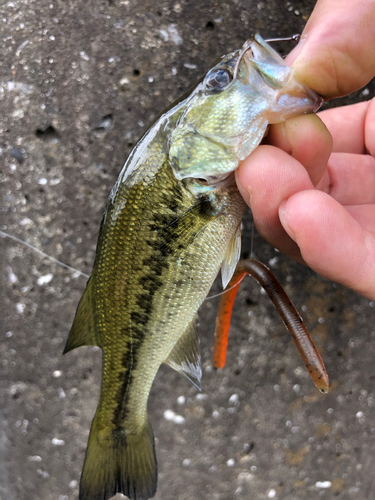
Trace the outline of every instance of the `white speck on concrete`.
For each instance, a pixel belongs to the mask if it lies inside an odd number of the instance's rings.
[[[23,49],[24,48],[30,43],[29,40],[26,40],[20,44],[17,49],[15,54],[17,58],[18,57],[19,57],[21,52]]]
[[[183,416],[177,415],[176,415],[174,419],[174,422],[177,424],[181,424],[185,423],[185,418]]]
[[[293,389],[297,394],[300,390],[300,386],[299,384],[295,384],[293,387]]]
[[[179,424],[183,424],[185,421],[184,417],[176,414],[171,410],[165,410],[163,414],[165,420],[175,422],[173,423]]]
[[[273,258],[268,261],[270,262],[268,262],[271,267],[274,267],[277,263],[279,259],[278,257],[273,257]]]
[[[34,86],[29,84],[26,84],[21,82],[7,81],[6,86],[7,90],[10,91],[17,91],[22,92],[26,94],[31,94],[33,90]]]
[[[361,411],[360,411],[356,413],[356,418],[357,418],[359,419],[364,417],[364,413]]]
[[[232,395],[231,395],[229,399],[229,403],[234,404],[238,402],[239,402],[239,396],[238,394],[234,394]]]
[[[250,467],[250,469],[252,472],[256,472],[257,470],[257,466],[254,465]]]
[[[332,484],[330,481],[317,481],[315,484],[315,485],[317,488],[326,489],[330,488]]]
[[[332,408],[328,408],[327,411],[328,414],[333,414],[334,413],[334,409]]]
[[[89,57],[84,51],[80,51],[79,56],[80,54],[81,59],[86,60],[84,61],[89,61]]]
[[[121,86],[126,85],[124,84],[129,84],[129,79],[125,77],[124,77],[119,81],[121,82],[119,82]]]
[[[163,412],[164,419],[166,419],[168,421],[173,421],[175,414],[172,410],[167,410]]]
[[[17,303],[16,305],[16,309],[19,314],[23,314],[23,313],[25,309],[26,305],[22,303]]]
[[[219,412],[216,410],[214,410],[212,414],[212,415],[214,418],[218,418],[219,416]]]
[[[16,119],[22,119],[24,116],[24,111],[22,109],[18,109],[17,111],[17,109],[12,113],[12,117]]]
[[[36,462],[41,462],[42,460],[42,459],[39,455],[35,455],[33,456],[29,456],[28,459],[29,461]]]
[[[268,493],[268,498],[275,498],[276,496],[276,491],[275,489],[271,489]]]
[[[158,32],[160,33],[160,37],[161,37],[163,41],[167,42],[169,39],[169,35],[167,31],[163,29],[162,29]]]
[[[184,459],[182,463],[184,467],[185,466],[189,466],[191,464],[191,460],[187,458],[185,459]]]
[[[172,75],[176,75],[177,73],[177,68],[173,66],[171,69]]]
[[[186,400],[185,396],[180,396],[177,398],[177,402],[180,406],[181,405],[185,404]]]
[[[197,69],[197,65],[196,64],[188,63],[183,63],[183,66],[189,69]]]
[[[44,479],[49,477],[49,475],[47,471],[44,471],[40,469],[38,469],[37,472],[37,474],[41,476],[43,479],[44,477]]]
[[[38,184],[41,185],[46,185],[48,181],[47,180],[47,179],[43,177],[44,178],[40,178],[38,181]]]
[[[151,75],[149,78],[148,76],[148,82],[151,83],[155,80],[154,79]]]
[[[207,399],[208,398],[207,394],[198,393],[196,396],[196,398],[198,401],[202,401]]]
[[[24,218],[19,221],[19,225],[24,226],[28,225],[32,225],[33,223],[33,221],[27,217]]]
[[[229,467],[233,467],[235,464],[235,460],[231,458],[232,459],[228,459],[226,463],[227,466]]]
[[[62,388],[58,388],[58,392],[59,396],[60,399],[64,399],[66,396],[66,395],[63,389]]]
[[[69,484],[69,488],[73,489],[77,486],[78,482],[76,480],[72,480]]]
[[[172,41],[175,45],[179,45],[182,44],[183,40],[178,31],[175,24],[170,24],[167,29],[170,37]]]
[[[43,284],[48,284],[52,279],[54,275],[51,273],[44,275],[38,278],[37,280],[37,284],[40,286],[45,285]]]
[[[57,438],[55,438],[57,437],[53,438],[51,442],[52,442],[53,445],[57,446],[61,446],[65,445],[65,441]]]
[[[55,370],[52,374],[52,375],[54,378],[58,378],[62,375],[62,371],[60,370]]]
[[[17,276],[14,274],[13,269],[9,266],[7,266],[8,276],[8,281],[10,285],[11,285],[17,282],[18,280]]]

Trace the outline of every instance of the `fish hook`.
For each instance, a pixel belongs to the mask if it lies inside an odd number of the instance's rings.
[[[241,61],[246,52],[250,49],[252,42],[253,44],[253,39],[250,39],[245,43],[241,52],[236,62],[233,73],[233,81],[235,81],[237,77]],[[298,43],[302,35],[298,34],[293,35],[289,37],[279,38],[273,38],[265,40],[266,43],[280,42],[289,41],[293,41]]]

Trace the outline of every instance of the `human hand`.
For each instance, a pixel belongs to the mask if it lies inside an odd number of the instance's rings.
[[[267,141],[269,145],[260,146],[242,163],[236,173],[238,187],[252,210],[255,223],[260,234],[276,247],[293,258],[308,265],[323,276],[343,284],[370,298],[375,298],[375,100],[326,111],[317,116],[311,115],[291,119],[283,124],[272,126]],[[364,2],[321,0],[317,5],[304,31],[307,36],[303,45],[290,54],[290,58],[295,60],[293,66],[300,80],[324,96],[335,97],[362,88],[375,73],[375,60],[372,55],[375,48],[375,2]]]

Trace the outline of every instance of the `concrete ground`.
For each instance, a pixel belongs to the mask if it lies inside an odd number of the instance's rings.
[[[1,229],[32,244],[43,251],[89,274],[92,265],[101,215],[110,190],[130,150],[156,116],[195,82],[217,57],[241,46],[251,33],[260,32],[264,37],[285,36],[301,31],[313,7],[314,1],[236,1],[66,0],[2,0],[0,8],[0,79]],[[301,311],[323,355],[331,381],[331,392],[324,396],[315,389],[292,342],[273,307],[254,281],[248,279],[238,295],[232,326],[227,365],[220,373],[212,369],[212,348],[217,299],[205,302],[200,315],[200,332],[204,372],[202,394],[169,367],[162,367],[155,381],[149,403],[150,418],[154,428],[159,465],[157,500],[287,499],[292,500],[374,498],[375,400],[375,350],[374,303],[326,280],[281,255],[256,235],[253,247],[259,259],[269,264]],[[0,500],[75,500],[90,425],[99,394],[101,354],[97,348],[80,348],[63,357],[61,353],[86,281],[11,240],[0,238],[2,290],[1,311]],[[345,102],[356,102],[375,96],[373,82]],[[244,253],[250,250],[251,220],[249,213],[245,220]],[[176,421],[165,419],[167,409],[184,418]]]

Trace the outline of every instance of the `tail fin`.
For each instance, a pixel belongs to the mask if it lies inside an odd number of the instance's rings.
[[[137,434],[126,435],[122,430],[98,430],[96,423],[96,418],[94,418],[90,434],[81,478],[79,500],[106,500],[114,496],[117,492],[122,493],[132,500],[147,500],[155,495],[157,483],[157,467],[152,427],[148,422],[142,430]]]

